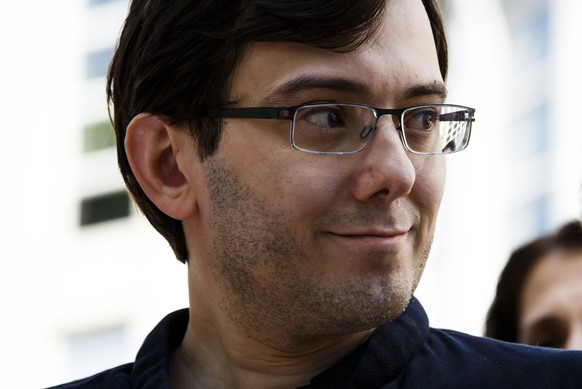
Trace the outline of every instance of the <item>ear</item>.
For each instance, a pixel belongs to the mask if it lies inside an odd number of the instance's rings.
[[[185,170],[189,162],[192,169],[198,160],[193,157],[194,153],[189,134],[182,128],[169,125],[156,115],[142,113],[133,118],[127,128],[124,144],[128,160],[132,170],[142,189],[149,198],[162,212],[177,220],[184,220],[191,216],[197,209],[196,197],[193,182],[192,172]],[[179,160],[186,160],[182,165]]]

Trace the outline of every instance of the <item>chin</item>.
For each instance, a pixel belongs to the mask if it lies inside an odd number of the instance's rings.
[[[395,319],[405,310],[412,297],[414,281],[402,281],[402,278],[396,277],[396,283],[385,279],[379,283],[364,283],[358,288],[354,288],[350,291],[346,291],[337,297],[333,308],[328,310],[323,320],[326,321],[325,328],[337,332],[335,335],[351,333],[369,330],[385,324]]]

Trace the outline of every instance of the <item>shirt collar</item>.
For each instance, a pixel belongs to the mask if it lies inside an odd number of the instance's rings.
[[[393,381],[403,372],[425,343],[429,332],[429,324],[427,315],[417,299],[413,297],[404,312],[392,321],[378,328],[369,339],[336,365],[314,377],[311,384],[318,388],[337,388],[341,387],[358,388],[379,388]]]
[[[424,310],[417,299],[413,297],[404,312],[391,322],[378,328],[366,341],[336,365],[314,377],[311,384],[319,388],[335,388],[342,387],[365,388],[381,387],[394,380],[406,368],[425,342],[429,331],[428,319]],[[132,374],[133,386],[147,389],[170,389],[169,370],[169,355],[180,346],[188,324],[189,314],[187,308],[167,315],[146,338],[137,355]]]

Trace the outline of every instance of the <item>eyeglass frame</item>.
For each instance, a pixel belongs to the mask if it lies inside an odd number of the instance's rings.
[[[351,106],[365,108],[374,112],[375,120],[373,131],[375,133],[380,117],[386,115],[396,116],[399,120],[396,127],[405,150],[418,155],[443,155],[455,153],[465,150],[469,143],[472,129],[472,124],[475,120],[474,116],[476,109],[466,106],[454,104],[421,104],[392,109],[386,108],[380,108],[364,104],[348,103],[320,102],[322,103],[309,103],[292,106],[234,107],[217,109],[212,112],[212,117],[224,119],[260,119],[283,120],[290,120],[291,124],[289,129],[290,143],[294,149],[307,153],[325,155],[347,155],[356,154],[364,150],[369,144],[373,136],[369,137],[362,147],[354,151],[318,151],[301,148],[294,143],[293,136],[297,111],[306,107],[329,106]],[[463,109],[469,112],[469,117],[463,120],[468,122],[467,127],[468,132],[465,146],[461,149],[446,153],[441,151],[440,153],[430,152],[420,152],[411,149],[407,141],[402,124],[405,112],[412,109],[423,108],[425,107],[455,107]]]

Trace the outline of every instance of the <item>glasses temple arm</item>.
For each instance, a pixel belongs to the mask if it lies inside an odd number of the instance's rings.
[[[238,118],[261,119],[288,119],[292,118],[292,113],[290,107],[245,107],[241,108],[226,108],[217,110],[212,113],[212,117],[223,118]]]

